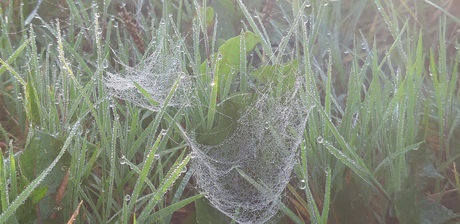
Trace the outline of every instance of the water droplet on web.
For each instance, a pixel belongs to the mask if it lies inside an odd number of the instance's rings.
[[[131,195],[127,194],[126,194],[124,198],[124,200],[128,202],[129,201],[131,200]]]
[[[187,172],[188,168],[185,166],[181,171],[181,173],[183,173]]]
[[[109,63],[107,59],[104,59],[102,63],[103,68],[106,69],[109,67]]]
[[[323,144],[324,140],[321,136],[318,136],[317,139],[317,143],[322,144]]]
[[[297,187],[302,190],[304,190],[306,187],[306,181],[305,180],[301,180],[297,183]]]

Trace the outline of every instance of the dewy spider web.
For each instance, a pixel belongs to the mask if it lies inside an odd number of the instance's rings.
[[[180,58],[180,54],[182,46],[164,38],[162,38],[155,47],[155,51],[140,64],[135,68],[126,66],[124,75],[108,73],[105,79],[105,84],[109,94],[115,97],[123,99],[144,108],[154,111],[158,111],[159,107],[163,105],[174,85],[178,80],[178,85],[172,97],[167,103],[168,106],[191,106],[190,98],[192,90],[191,80],[190,76],[186,76],[182,70],[183,67]],[[154,106],[139,92],[134,83],[136,83],[148,92],[153,99],[159,104]]]
[[[266,84],[256,84],[252,89],[257,99],[249,105],[241,109],[235,132],[222,142],[216,145],[209,145],[201,144],[194,140],[193,133],[187,135],[187,140],[192,150],[192,165],[199,190],[204,193],[213,206],[240,223],[266,223],[278,212],[283,192],[289,181],[292,170],[296,160],[297,149],[302,138],[310,108],[305,98],[304,82],[297,67],[294,72],[296,76],[294,85],[285,88],[279,88],[279,83],[283,83],[282,76]],[[193,88],[192,77],[184,74],[180,58],[181,51],[174,42],[162,38],[157,45],[152,55],[135,68],[127,67],[124,76],[108,73],[105,79],[105,85],[112,96],[126,100],[144,108],[156,111],[163,105],[174,84],[179,81],[178,85],[167,105],[172,106],[199,107],[203,105],[193,100],[197,90]],[[152,105],[138,91],[134,83],[138,84],[149,93],[159,105]],[[282,93],[274,91],[277,85]]]
[[[190,143],[194,156],[192,162],[198,187],[206,196],[213,206],[240,223],[264,223],[268,221],[278,212],[282,193],[289,181],[292,170],[296,160],[296,153],[302,137],[310,109],[306,104],[306,100],[301,98],[300,92],[304,91],[300,84],[300,77],[295,87],[277,98],[268,87],[263,91],[258,93],[258,100],[250,105],[247,110],[243,111],[237,125],[236,132],[218,145],[205,145],[194,142]]]

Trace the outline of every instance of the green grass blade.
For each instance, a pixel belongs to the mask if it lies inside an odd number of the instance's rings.
[[[7,65],[13,63],[21,54],[25,48],[29,45],[29,39],[26,39],[10,56],[6,61],[0,61],[3,64],[0,68],[0,78],[5,71],[6,71],[9,66]],[[24,86],[24,79],[23,81],[21,77],[16,77],[18,81],[20,81]],[[7,70],[11,70],[11,67],[10,69]]]
[[[205,195],[199,194],[196,195],[174,203],[158,211],[153,214],[148,218],[146,223],[155,223],[160,219],[164,218],[164,217],[169,215],[181,208],[203,197]]]
[[[181,174],[183,169],[188,163],[190,159],[190,156],[186,156],[182,161],[176,161],[175,165],[171,168],[166,176],[160,185],[157,190],[151,198],[149,202],[141,213],[137,219],[139,223],[145,223],[145,222],[153,208],[159,201],[170,187],[171,187]]]
[[[48,167],[29,184],[7,208],[3,210],[3,212],[0,216],[0,223],[5,223],[14,213],[21,205],[32,193],[45,178],[56,165],[64,154],[71,143],[77,131],[80,127],[80,122],[76,122],[74,125],[58,155]]]

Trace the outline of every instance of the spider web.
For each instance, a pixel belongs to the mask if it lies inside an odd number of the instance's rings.
[[[125,72],[122,74],[116,74],[107,72],[104,82],[109,94],[113,96],[130,102],[142,107],[153,111],[157,111],[164,105],[166,100],[168,100],[167,106],[182,106],[186,107],[192,105],[190,95],[193,90],[192,86],[192,78],[188,76],[182,71],[183,67],[180,59],[181,45],[177,44],[170,40],[169,41],[163,38],[159,42],[155,47],[155,51],[138,65],[134,67],[125,66]],[[153,105],[140,93],[135,84],[136,83],[147,92],[157,104]],[[171,99],[166,99],[168,94],[173,91]],[[177,83],[177,87],[173,88]]]
[[[192,166],[195,170],[195,177],[200,191],[205,194],[207,198],[213,206],[240,223],[265,223],[277,214],[284,190],[289,181],[292,170],[297,158],[296,154],[305,128],[310,108],[302,97],[302,78],[297,78],[296,86],[278,97],[272,92],[273,88],[267,87],[258,92],[258,100],[246,108],[238,120],[236,130],[233,134],[218,145],[204,145],[194,141],[190,144],[193,152]]]
[[[218,145],[207,145],[198,143],[195,137],[195,133],[185,133],[192,152],[192,166],[198,188],[207,198],[213,206],[240,223],[264,223],[271,220],[278,213],[283,191],[288,183],[295,163],[297,159],[297,150],[301,141],[311,107],[307,103],[303,77],[297,67],[294,72],[296,84],[279,87],[284,82],[282,76],[274,76],[276,80],[262,84],[256,84],[250,87],[257,99],[239,111],[240,115],[236,122],[236,130]],[[116,74],[108,73],[104,81],[110,95],[133,103],[141,107],[155,111],[159,110],[162,105],[173,106],[200,107],[205,106],[196,100],[196,90],[193,86],[193,77],[186,75],[182,72],[184,68],[180,60],[182,52],[176,43],[162,39],[157,45],[153,53],[139,65],[135,67],[126,67],[124,74]],[[135,83],[144,88],[158,104],[153,106],[136,88]],[[173,94],[169,100],[168,94]]]

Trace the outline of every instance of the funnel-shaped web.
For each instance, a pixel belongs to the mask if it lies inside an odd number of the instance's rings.
[[[275,97],[268,91],[258,94],[258,100],[251,105],[243,112],[238,122],[236,130],[231,136],[218,145],[205,145],[194,142],[190,144],[193,151],[193,166],[198,187],[206,196],[213,206],[240,223],[264,223],[272,218],[278,211],[282,193],[289,181],[292,170],[296,160],[296,153],[302,137],[310,108],[305,104],[306,100],[300,98],[299,91],[304,91],[300,86],[296,86],[281,97]]]

